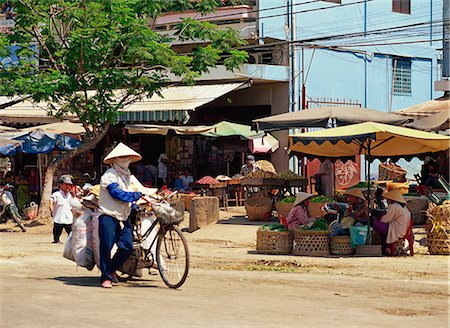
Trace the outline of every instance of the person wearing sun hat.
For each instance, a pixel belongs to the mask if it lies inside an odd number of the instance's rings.
[[[132,226],[128,220],[131,210],[131,205],[143,195],[139,192],[132,191],[131,176],[129,165],[132,163],[141,160],[142,156],[121,142],[104,158],[103,163],[111,166],[102,176],[100,182],[99,199],[98,203],[100,212],[99,223],[100,257],[101,283],[103,288],[112,288],[112,282],[118,282],[118,278],[115,272],[128,258],[131,255],[133,248]],[[112,259],[110,255],[114,244],[118,246],[118,250]]]
[[[314,195],[304,192],[300,192],[296,195],[296,199],[294,203],[294,206],[289,213],[286,219],[286,222],[289,230],[293,230],[297,227],[311,222],[314,219],[309,218],[307,210],[307,206],[309,203],[309,199]]]
[[[395,242],[405,236],[411,221],[411,213],[406,207],[406,202],[399,190],[391,190],[382,196],[388,201],[388,210],[386,214],[375,220],[373,224],[374,230],[380,234],[382,238],[383,253],[386,253],[387,245]]]
[[[347,189],[344,193],[347,197],[348,202],[349,206],[347,210],[346,216],[350,216],[355,219],[355,220],[364,224],[367,224],[369,220],[368,212],[368,208],[366,199],[361,190],[357,188],[353,188],[351,189]]]

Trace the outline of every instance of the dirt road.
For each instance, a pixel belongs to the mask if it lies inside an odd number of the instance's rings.
[[[256,226],[234,218],[187,235],[191,252],[192,268],[186,284],[180,290],[171,290],[164,285],[158,275],[145,275],[143,279],[120,284],[111,290],[98,288],[98,270],[88,271],[61,257],[63,245],[50,244],[51,236],[36,228],[26,233],[14,232],[0,232],[0,249],[1,327],[8,327],[275,327],[419,327],[449,327],[448,257],[418,255],[413,258],[315,258],[259,255],[253,252]]]

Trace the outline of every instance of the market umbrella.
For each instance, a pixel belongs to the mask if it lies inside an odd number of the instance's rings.
[[[22,152],[30,154],[44,154],[51,153],[55,149],[66,151],[71,150],[77,147],[81,143],[80,141],[70,137],[43,131],[40,129],[38,129],[20,136],[14,138],[14,140],[19,140],[23,141],[21,149]]]
[[[433,114],[425,118],[417,119],[412,122],[407,124],[406,126],[412,128],[425,131],[441,131],[448,130],[450,127],[449,123],[450,119],[450,108],[447,109],[438,113]]]
[[[298,128],[325,127],[339,126],[360,123],[370,121],[396,125],[400,125],[407,122],[409,118],[399,115],[366,108],[332,106],[323,107],[298,111],[281,114],[259,119],[253,121],[253,128],[260,132],[260,130],[269,131]]]
[[[216,138],[221,137],[226,137],[237,136],[241,137],[245,139],[253,139],[261,137],[265,134],[263,133],[259,133],[252,130],[251,126],[247,125],[239,124],[226,121],[221,122],[216,124],[211,127],[215,128],[211,131],[209,131],[201,134],[204,136]]]
[[[347,126],[299,134],[290,136],[290,151],[309,157],[338,159],[352,157],[356,155],[366,155],[366,161],[373,158],[402,157],[411,157],[450,149],[450,137],[428,132],[420,131],[413,129],[372,122],[367,122],[358,124]],[[368,177],[370,177],[370,164],[368,167]]]

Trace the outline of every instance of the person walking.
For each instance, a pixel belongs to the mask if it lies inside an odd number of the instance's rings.
[[[129,218],[132,204],[142,196],[141,192],[133,192],[131,182],[131,174],[128,166],[133,162],[141,160],[142,156],[124,144],[120,143],[103,159],[103,163],[111,166],[102,176],[100,182],[99,205],[99,211],[102,213],[99,218],[100,259],[101,281],[102,288],[111,288],[113,282],[118,283],[118,277],[115,271],[121,267],[131,254],[133,249],[133,235],[132,228]],[[111,251],[115,243],[119,249],[111,259]]]
[[[73,184],[71,176],[66,174],[59,177],[59,190],[55,192],[51,195],[51,201],[50,206],[53,218],[54,223],[53,230],[53,243],[60,243],[60,237],[64,228],[68,235],[69,235],[72,229],[73,217],[71,203],[73,196],[71,190]]]
[[[163,187],[163,186],[168,184],[168,169],[167,165],[169,161],[167,154],[163,153],[159,156],[158,163],[158,187]]]

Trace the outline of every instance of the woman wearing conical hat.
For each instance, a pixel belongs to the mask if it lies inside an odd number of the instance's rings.
[[[380,218],[375,220],[373,224],[374,229],[381,235],[382,239],[383,253],[386,253],[388,244],[394,243],[406,235],[411,219],[411,213],[406,207],[406,202],[399,190],[392,190],[382,195],[388,202],[388,212]]]
[[[294,203],[294,206],[289,213],[286,219],[287,226],[290,230],[294,229],[299,226],[312,222],[315,219],[309,218],[307,210],[307,205],[309,204],[309,200],[313,195],[305,192],[301,192],[296,195],[296,199]]]
[[[141,192],[133,192],[131,188],[131,174],[129,168],[130,163],[138,161],[142,158],[141,155],[121,142],[104,158],[103,162],[111,167],[102,175],[100,183],[99,202],[99,209],[102,214],[99,218],[100,258],[101,282],[103,288],[111,288],[113,282],[118,282],[118,278],[115,272],[128,258],[133,250],[132,237],[132,228],[128,218],[130,214],[132,203],[138,200],[141,196]],[[118,250],[112,259],[110,255],[114,244],[118,246]]]
[[[349,203],[349,208],[347,209],[348,213],[345,215],[350,216],[355,219],[355,220],[364,224],[367,224],[369,220],[368,212],[368,208],[366,199],[361,190],[357,188],[347,190],[344,194],[347,196],[348,205]]]

